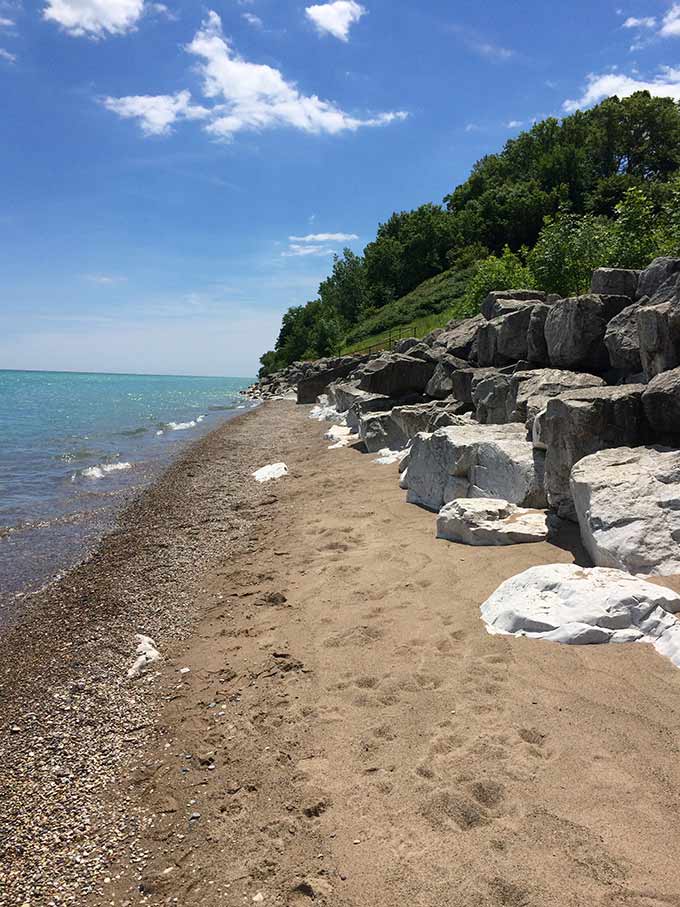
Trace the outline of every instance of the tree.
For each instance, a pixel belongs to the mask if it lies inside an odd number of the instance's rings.
[[[557,293],[564,297],[584,293],[589,290],[592,271],[596,268],[609,265],[616,259],[617,237],[612,223],[606,219],[590,215],[580,215],[561,213],[555,218],[547,218],[533,250],[529,253],[527,263],[538,286],[547,291]]]
[[[513,252],[506,245],[500,257],[492,255],[479,263],[474,274],[469,283],[465,295],[465,301],[467,312],[472,314],[478,311],[481,303],[488,293],[494,290],[503,290],[535,287],[534,277],[519,255]]]

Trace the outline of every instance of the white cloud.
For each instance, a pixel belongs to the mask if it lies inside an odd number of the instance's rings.
[[[657,21],[655,17],[628,17],[624,22],[622,28],[646,28],[651,29],[655,27]]]
[[[8,63],[13,64],[15,63],[17,58],[15,54],[11,53],[4,48],[0,48],[0,60],[3,60]]]
[[[84,279],[93,284],[104,286],[109,286],[124,283],[128,280],[125,276],[101,274],[84,274]]]
[[[6,17],[0,16],[0,28],[13,28],[15,24],[14,20]]]
[[[355,240],[359,239],[358,235],[351,233],[318,233],[314,234],[309,234],[305,236],[288,236],[290,242],[305,243],[342,242]]]
[[[305,9],[306,16],[313,22],[320,34],[328,33],[345,42],[349,40],[349,31],[352,25],[360,20],[362,16],[366,14],[367,10],[354,0],[334,0],[334,2],[310,6]]]
[[[285,126],[316,134],[336,134],[366,126],[380,126],[406,118],[407,114],[401,111],[383,113],[362,119],[348,114],[332,102],[321,100],[315,95],[303,95],[293,83],[286,81],[280,71],[267,65],[251,63],[239,56],[222,33],[220,16],[212,11],[185,50],[200,60],[197,70],[202,79],[202,94],[214,103],[210,108],[194,104],[188,91],[158,96],[142,95],[118,98],[108,97],[103,102],[106,107],[122,117],[139,119],[144,133],[148,135],[166,135],[176,121],[182,119],[206,119],[205,130],[219,139],[230,139],[240,131],[256,131]]]
[[[523,125],[523,121],[515,120],[511,120],[506,123],[506,128],[511,129],[515,129],[520,127]]]
[[[119,98],[107,97],[102,101],[105,107],[123,118],[138,119],[143,133],[148,136],[169,134],[175,121],[184,119],[195,120],[207,117],[210,113],[206,108],[192,103],[190,93],[185,90],[172,95],[150,96],[131,96]]]
[[[332,248],[318,245],[291,243],[286,251],[280,253],[284,257],[314,256],[323,255],[328,255],[332,254],[334,250]]]
[[[43,12],[43,18],[55,22],[72,35],[99,38],[109,35],[120,35],[135,29],[145,10],[144,0],[48,0]]]
[[[258,16],[254,14],[246,12],[242,14],[242,19],[252,26],[259,29],[263,28],[263,23],[262,19]]]
[[[659,32],[661,37],[676,37],[680,36],[680,4],[677,3],[672,5],[663,18]]]
[[[581,97],[577,99],[568,99],[563,104],[563,109],[569,113],[593,105],[610,96],[616,95],[620,98],[627,97],[638,91],[648,91],[653,97],[669,97],[680,101],[680,69],[663,66],[657,76],[651,79],[638,78],[615,72],[600,74],[591,74],[587,76],[586,87]]]
[[[468,123],[465,127],[465,132],[468,133],[479,131],[480,128],[478,124],[474,123]]]

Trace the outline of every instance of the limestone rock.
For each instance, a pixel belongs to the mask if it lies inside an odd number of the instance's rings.
[[[640,307],[637,302],[625,308],[608,323],[605,331],[604,342],[608,352],[611,366],[628,374],[639,373],[642,369],[640,354],[640,344],[637,320],[637,314]]]
[[[364,372],[359,381],[360,389],[374,393],[383,394],[392,397],[398,397],[413,392],[422,393],[425,389],[435,370],[435,363],[426,361],[400,354],[387,354],[364,365]]]
[[[644,385],[624,385],[615,387],[593,387],[566,392],[547,401],[545,413],[539,417],[541,442],[547,446],[545,485],[549,505],[561,516],[572,520],[576,519],[569,483],[572,468],[583,457],[608,448],[640,445],[647,439],[641,399]]]
[[[477,340],[477,358],[480,366],[502,365],[526,359],[528,354],[527,337],[533,304],[526,302],[513,303],[511,310],[488,321],[479,328]]]
[[[469,424],[439,429],[433,433],[419,433],[414,437],[410,452],[408,501],[438,512],[445,503],[455,498],[476,497],[493,497],[530,507],[545,507],[543,487],[543,456],[524,440],[524,429],[518,425],[483,425]]]
[[[654,442],[668,444],[675,447],[680,446],[680,367],[661,373],[652,379],[647,386],[642,396],[643,407],[646,418],[651,430],[651,436]]]
[[[545,322],[545,337],[550,363],[553,367],[599,371],[605,370],[609,364],[608,354],[603,342],[607,323],[632,301],[628,297],[610,296],[600,296],[591,294],[562,300],[552,306]]]
[[[438,336],[434,342],[434,346],[445,347],[447,352],[451,355],[466,360],[470,359],[479,328],[486,320],[482,314],[473,317],[455,320],[447,325],[445,331]]]
[[[672,300],[656,304],[642,305],[637,312],[637,325],[639,338],[641,362],[645,375],[649,379],[662,372],[680,366],[680,300]]]
[[[658,257],[649,266],[640,272],[638,280],[636,298],[638,300],[644,297],[652,299],[663,284],[667,282],[669,278],[680,272],[680,259],[668,257]]]
[[[481,606],[481,615],[489,633],[537,638],[568,644],[588,644],[641,641],[653,644],[659,653],[669,658],[676,666],[680,666],[680,622],[672,615],[680,611],[680,597],[670,590],[617,570],[599,567],[585,568],[572,564],[551,564],[533,567],[504,582]]]
[[[532,309],[527,332],[527,358],[530,362],[545,365],[549,365],[549,359],[547,346],[545,338],[545,323],[550,310],[551,306],[547,304],[535,304]]]
[[[467,366],[466,362],[448,354],[444,354],[437,364],[433,374],[425,389],[427,395],[436,399],[443,399],[451,395],[454,391],[454,375],[456,371]]]
[[[626,296],[632,299],[636,298],[638,283],[640,272],[632,269],[608,268],[600,268],[593,271],[591,283],[591,293],[598,294]]]
[[[511,421],[509,414],[513,407],[514,398],[513,381],[513,375],[492,369],[480,369],[478,374],[474,375],[472,381],[472,398],[476,419],[483,424],[502,424]]]
[[[317,397],[327,392],[329,385],[333,382],[345,378],[365,361],[366,357],[356,356],[346,356],[332,360],[320,361],[321,367],[312,371],[306,376],[300,379],[297,384],[297,402],[301,404],[315,403]]]
[[[616,568],[637,574],[666,575],[680,574],[680,452],[664,448],[641,447],[604,450],[580,460],[571,472],[571,489],[584,545],[596,565]]]
[[[481,303],[480,310],[482,315],[488,320],[516,309],[518,304],[529,302],[545,302],[546,296],[543,291],[527,289],[516,289],[518,290],[495,291],[490,292]]]
[[[545,511],[522,508],[501,499],[481,498],[455,499],[447,504],[440,510],[437,521],[437,537],[470,545],[481,546],[496,546],[541,541],[547,538],[548,532]]]
[[[548,400],[569,390],[590,387],[602,387],[605,383],[602,378],[586,373],[547,368],[515,373],[512,377],[513,389],[512,406],[508,414],[508,421],[524,422],[530,432],[536,414],[546,406]]]

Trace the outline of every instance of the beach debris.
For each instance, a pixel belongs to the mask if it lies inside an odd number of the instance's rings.
[[[154,662],[162,658],[158,650],[154,641],[151,637],[141,634],[136,634],[136,639],[138,643],[136,650],[136,655],[138,656],[132,666],[128,670],[127,675],[129,679],[134,679],[138,677]]]
[[[282,462],[270,464],[257,469],[252,475],[258,483],[262,483],[278,479],[287,475],[288,475],[288,468],[286,464]]]
[[[545,511],[541,510],[522,508],[501,499],[491,498],[470,498],[452,500],[440,510],[437,521],[437,538],[477,546],[494,546],[543,541],[547,538],[548,531]]]
[[[332,442],[327,449],[337,449],[344,448],[357,441],[358,441],[358,436],[352,432],[350,428],[345,425],[333,425],[324,435],[324,440],[328,440]]]
[[[584,568],[574,564],[552,564],[532,567],[502,583],[481,607],[481,615],[489,634],[523,636],[568,644],[587,644],[637,642],[648,642],[680,668],[680,623],[674,615],[680,611],[680,596],[668,589],[618,570],[600,567]]]

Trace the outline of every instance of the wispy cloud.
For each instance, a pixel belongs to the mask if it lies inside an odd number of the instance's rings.
[[[96,274],[85,274],[84,279],[93,284],[101,286],[110,286],[124,283],[127,281],[127,277],[120,275]]]
[[[652,16],[648,17],[628,17],[623,23],[622,27],[628,29],[640,28],[651,29],[655,28],[657,21],[655,17]]]
[[[261,18],[253,13],[246,12],[242,14],[241,18],[250,25],[255,28],[262,29],[264,24]]]
[[[239,56],[223,33],[219,15],[212,10],[185,50],[198,60],[197,71],[202,81],[202,94],[212,103],[209,108],[193,103],[189,91],[180,91],[173,95],[141,95],[103,99],[103,104],[121,117],[137,119],[146,135],[161,135],[169,133],[177,120],[205,120],[204,130],[217,139],[229,140],[242,131],[261,131],[272,128],[287,127],[314,134],[336,134],[361,128],[383,126],[408,117],[405,111],[388,112],[362,118],[349,114],[330,101],[321,100],[317,95],[303,95],[294,83],[287,81],[279,70],[267,65],[252,63]]]
[[[511,120],[506,123],[506,128],[511,129],[515,129],[523,126],[523,121],[519,120]]]
[[[289,242],[305,243],[342,242],[356,240],[359,238],[357,234],[351,233],[316,233],[303,236],[289,236]]]
[[[349,32],[352,25],[358,22],[367,11],[364,7],[354,0],[334,0],[334,2],[309,6],[304,10],[308,19],[313,22],[319,34],[329,34],[346,43],[349,39]]]
[[[680,68],[674,68],[667,66],[662,66],[656,76],[647,79],[616,72],[611,72],[599,74],[591,74],[587,76],[585,89],[580,97],[576,99],[567,99],[563,104],[563,109],[568,113],[591,106],[610,96],[616,95],[620,98],[627,97],[638,91],[648,91],[653,97],[668,97],[680,101]]]
[[[446,28],[458,37],[463,44],[472,52],[492,62],[506,62],[516,56],[514,50],[498,44],[471,28],[458,24],[450,24]]]
[[[305,243],[301,244],[297,243],[290,243],[287,249],[281,253],[282,257],[295,257],[318,256],[323,256],[333,254],[334,250],[333,248],[320,245],[314,245]]]
[[[0,28],[13,28],[15,24],[14,20],[0,15]]]
[[[0,60],[4,60],[6,62],[10,64],[14,64],[17,59],[16,55],[10,52],[3,48],[0,48]]]

